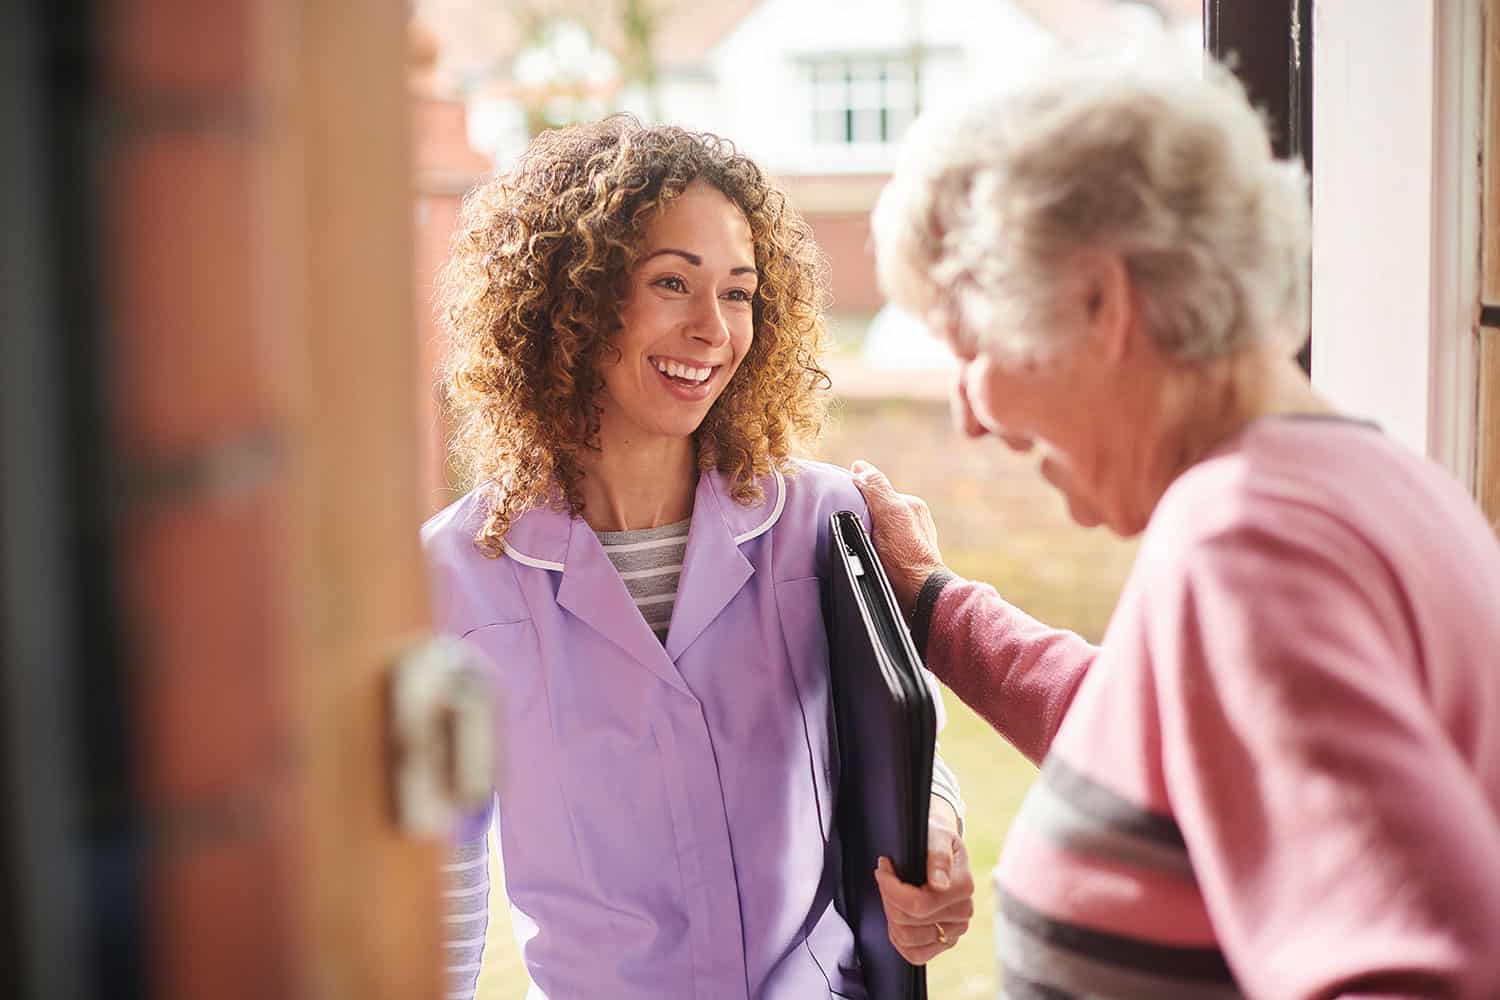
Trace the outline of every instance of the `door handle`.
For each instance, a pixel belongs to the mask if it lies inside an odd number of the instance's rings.
[[[436,635],[414,644],[398,657],[390,679],[388,713],[391,754],[391,791],[396,823],[404,831],[417,836],[442,836],[448,834],[460,819],[476,814],[488,804],[495,777],[495,700],[486,662],[475,648],[459,639]]]

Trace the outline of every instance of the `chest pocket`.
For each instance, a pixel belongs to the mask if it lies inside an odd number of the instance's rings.
[[[822,582],[818,576],[780,582],[776,587],[779,616],[811,754],[823,838],[826,843],[832,831],[835,789],[838,777],[834,746],[827,638],[822,609]]]

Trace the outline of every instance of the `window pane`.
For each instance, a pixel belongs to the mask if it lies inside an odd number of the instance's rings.
[[[884,84],[877,69],[875,73],[854,74],[851,78],[849,98],[851,107],[857,108],[874,109],[881,107],[884,102]]]
[[[813,141],[820,144],[836,143],[841,144],[848,141],[847,130],[847,112],[841,109],[817,111],[813,117]]]
[[[877,107],[869,109],[855,109],[852,114],[853,125],[851,139],[855,142],[877,143],[882,141],[882,129],[881,125],[882,113]]]
[[[911,108],[893,108],[886,110],[886,120],[885,141],[894,143],[901,141],[915,116]]]

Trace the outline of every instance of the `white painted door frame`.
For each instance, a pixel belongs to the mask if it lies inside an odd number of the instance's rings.
[[[1313,250],[1312,375],[1320,390],[1346,411],[1376,420],[1398,440],[1438,461],[1471,490],[1475,484],[1475,436],[1477,420],[1477,318],[1480,230],[1480,138],[1482,127],[1482,0],[1315,0],[1313,7],[1314,246]]]

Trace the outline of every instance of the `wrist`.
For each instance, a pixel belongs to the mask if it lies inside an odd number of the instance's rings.
[[[931,796],[929,819],[929,823],[936,821],[939,825],[953,832],[961,837],[963,832],[963,820],[955,805],[943,795],[933,792]]]
[[[908,623],[912,623],[918,608],[921,591],[933,574],[943,569],[942,564],[930,563],[912,567],[901,575],[899,582],[893,577],[892,583],[899,606]]]
[[[957,577],[943,566],[938,566],[929,572],[920,584],[908,619],[914,644],[918,653],[926,663],[928,639],[939,596],[948,583]]]

